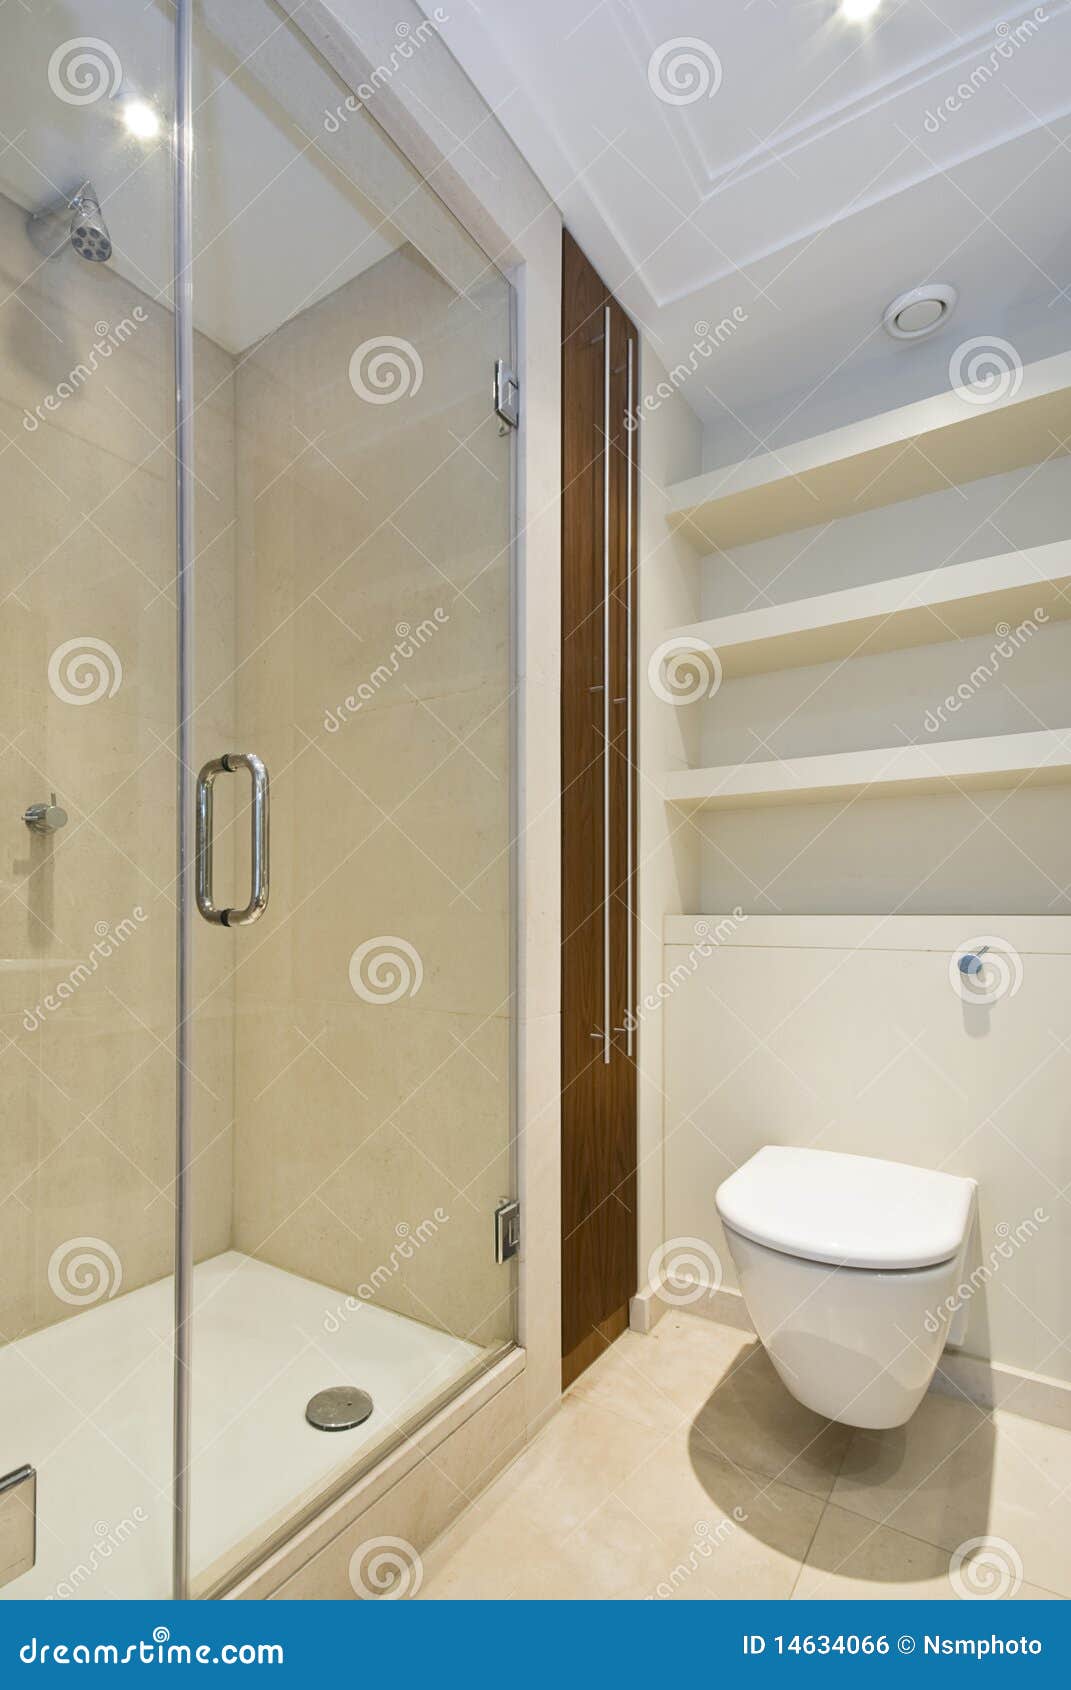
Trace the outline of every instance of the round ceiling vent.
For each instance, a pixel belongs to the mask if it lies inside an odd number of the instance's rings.
[[[946,321],[955,307],[958,297],[957,289],[949,284],[932,283],[903,292],[887,306],[883,315],[883,326],[895,339],[916,340],[930,335]]]

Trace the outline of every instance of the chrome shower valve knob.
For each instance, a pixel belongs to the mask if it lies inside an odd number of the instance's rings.
[[[33,831],[44,834],[50,834],[64,827],[69,819],[66,811],[57,804],[57,795],[53,790],[47,803],[39,802],[32,805],[24,812],[23,819],[27,826]]]

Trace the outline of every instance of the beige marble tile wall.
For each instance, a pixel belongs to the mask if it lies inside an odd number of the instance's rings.
[[[273,881],[270,907],[259,927],[238,935],[235,1244],[263,1259],[481,1342],[509,1336],[511,1270],[492,1261],[491,1210],[511,1185],[509,1170],[509,441],[500,436],[489,400],[493,358],[508,352],[507,287],[498,277],[461,299],[407,246],[284,326],[241,363],[237,378],[239,559],[239,727],[243,745],[266,757],[272,776]]]
[[[9,1339],[77,1312],[100,1295],[133,1288],[171,1271],[174,1105],[175,636],[171,314],[109,265],[86,263],[67,247],[47,260],[31,238],[25,211],[0,196],[0,368],[0,593],[0,772],[0,1336]],[[232,360],[203,339],[198,345],[199,394],[197,472],[199,752],[233,735],[234,513]],[[199,946],[197,996],[216,990],[198,1020],[195,1063],[197,1250],[203,1256],[227,1247],[230,1234],[232,1046],[225,952]],[[48,838],[29,832],[22,812],[54,788],[70,820]]]

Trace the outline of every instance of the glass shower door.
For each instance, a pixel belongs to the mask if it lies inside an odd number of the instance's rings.
[[[0,11],[0,498],[3,857],[0,899],[0,1597],[23,1598],[165,1597],[170,1590],[173,1192],[175,1096],[175,595],[170,121],[173,108],[173,26],[167,10],[111,3],[85,8],[11,5]],[[204,1146],[205,1230],[220,1169],[220,1150]]]
[[[201,779],[201,912],[194,918],[193,1109],[201,1153],[213,1155],[216,1178],[192,1173],[194,1213],[203,1211],[194,1278],[190,1531],[193,1589],[210,1591],[318,1498],[343,1482],[491,1360],[513,1337],[513,1263],[495,1261],[494,1209],[511,1194],[512,435],[493,402],[494,365],[512,359],[512,291],[374,122],[317,50],[270,0],[206,3],[195,6],[193,252],[198,524],[195,742]]]

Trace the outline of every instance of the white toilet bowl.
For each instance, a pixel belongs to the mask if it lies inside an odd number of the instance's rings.
[[[948,1334],[974,1212],[975,1181],[877,1159],[816,1150],[768,1146],[762,1149],[719,1187],[716,1200],[742,1293],[756,1331],[786,1387],[801,1403],[827,1417],[860,1428],[889,1428],[906,1422],[927,1391]]]

